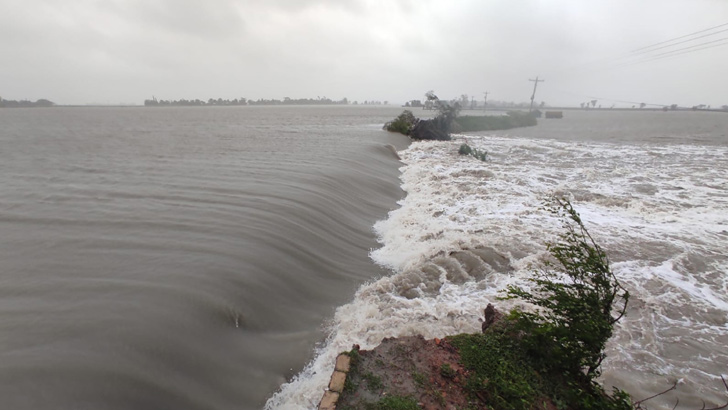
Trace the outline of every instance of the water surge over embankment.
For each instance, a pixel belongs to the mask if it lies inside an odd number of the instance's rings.
[[[271,394],[310,359],[315,344],[325,337],[319,326],[339,305],[349,301],[359,284],[384,272],[369,260],[368,251],[377,245],[371,226],[395,206],[402,194],[398,182],[399,161],[387,145],[407,143],[379,129],[398,109],[367,107],[177,107],[173,108],[66,108],[0,111],[0,323],[0,395],[3,409],[260,409]]]
[[[681,381],[678,392],[658,399],[652,404],[672,407],[677,396],[683,406],[701,407],[701,401],[723,404],[725,393],[719,375],[725,374],[728,361],[728,258],[725,254],[728,235],[728,149],[722,136],[678,136],[665,133],[666,145],[653,133],[643,141],[612,143],[600,141],[604,135],[578,140],[572,133],[563,140],[515,137],[503,134],[460,137],[457,142],[417,142],[403,152],[402,187],[407,193],[399,208],[375,226],[383,247],[372,252],[372,259],[392,272],[361,287],[351,302],[340,307],[330,325],[330,337],[309,366],[268,402],[268,408],[314,408],[328,381],[336,353],[350,349],[353,343],[370,350],[385,337],[423,334],[427,339],[456,333],[479,331],[479,318],[488,301],[506,309],[514,305],[495,300],[506,285],[516,283],[526,286],[533,267],[546,253],[545,244],[562,231],[559,222],[540,209],[543,198],[553,193],[569,197],[598,243],[608,252],[614,272],[633,296],[626,316],[620,323],[608,347],[603,377],[604,384],[621,387],[640,399],[666,389],[675,381]],[[457,154],[459,144],[466,140],[476,148],[488,151],[488,163]]]

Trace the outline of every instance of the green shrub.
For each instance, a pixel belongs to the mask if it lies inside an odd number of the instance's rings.
[[[624,315],[630,294],[623,288],[611,270],[606,254],[595,242],[584,226],[583,221],[567,199],[553,197],[546,203],[546,209],[563,220],[566,232],[559,236],[560,242],[547,244],[554,261],[547,262],[530,281],[535,285],[532,292],[518,287],[508,286],[505,299],[519,298],[540,308],[535,312],[513,311],[510,316],[528,336],[523,341],[529,344],[532,355],[539,358],[545,368],[577,376],[584,375],[591,381],[599,375],[599,367],[605,356],[604,347],[612,332],[614,324]]]
[[[559,217],[564,223],[565,231],[556,243],[547,244],[553,260],[545,264],[531,280],[534,286],[531,292],[512,285],[506,289],[504,299],[522,299],[536,306],[539,310],[532,312],[514,310],[497,326],[491,326],[482,334],[465,334],[448,338],[460,353],[462,365],[470,372],[465,386],[491,409],[518,410],[541,408],[611,410],[633,410],[629,395],[616,388],[610,397],[596,381],[604,354],[604,346],[612,333],[613,325],[624,315],[629,296],[611,271],[606,254],[593,240],[578,214],[567,199],[552,197],[546,204],[546,209]]]
[[[487,151],[480,151],[476,149],[475,149],[472,155],[476,158],[484,162],[488,161],[487,160]]]
[[[487,162],[487,151],[481,151],[477,149],[472,148],[467,144],[465,143],[460,146],[459,151],[458,150],[459,155],[470,155],[482,161]]]
[[[413,128],[418,121],[411,111],[405,109],[395,120],[388,122],[384,125],[384,129],[391,132],[398,132],[405,135],[410,135]]]

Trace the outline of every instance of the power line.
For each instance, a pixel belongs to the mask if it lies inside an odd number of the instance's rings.
[[[670,57],[691,53],[723,45],[726,44],[721,42],[728,40],[728,37],[724,37],[716,40],[708,41],[693,45],[657,54],[636,56],[636,59],[620,62],[619,59],[615,60],[613,64],[603,68],[594,70],[592,71],[602,71],[635,65]],[[703,47],[711,44],[715,44],[713,46]]]
[[[695,45],[675,50],[673,50],[655,55],[652,57],[657,57],[682,51],[691,49],[705,45],[709,44],[713,44],[722,41],[728,40],[728,36],[720,39],[702,43]]]
[[[725,45],[724,41],[728,40],[728,36],[720,39],[701,43],[687,47],[669,51],[654,55],[646,56],[633,61],[628,61],[618,65],[614,66],[614,68],[634,65],[680,55],[686,54],[724,45]],[[712,46],[706,46],[710,44],[713,44]]]
[[[665,107],[669,107],[669,105],[653,103],[640,102],[624,100],[613,99],[604,97],[586,95],[582,94],[574,93],[563,90],[555,90],[563,94],[567,94],[579,97],[588,98],[593,100],[615,102],[622,103],[626,103],[636,105],[644,104],[650,106]]]
[[[635,61],[620,65],[614,67],[623,67],[630,66],[653,61],[677,56],[682,55],[722,46],[728,45],[728,37],[721,39],[717,40],[700,44],[682,49],[664,53],[658,55],[651,58]],[[694,47],[698,47],[713,43],[719,42],[721,41],[725,41],[718,44],[714,44],[710,46],[699,48]],[[688,50],[686,51],[678,52],[682,50]]]
[[[644,51],[632,55],[639,55],[651,53],[659,50],[676,46],[682,44],[694,41],[702,38],[711,36],[728,31],[728,29],[718,31],[690,39],[685,40],[675,43]]]
[[[611,70],[654,61],[698,52],[714,48],[728,45],[728,37],[724,37],[708,41],[704,41],[684,47],[676,48],[676,46],[694,42],[723,33],[728,32],[728,28],[720,30],[716,30],[728,26],[728,22],[719,25],[656,43],[636,49],[622,55],[603,59],[589,63],[579,65],[583,67],[601,63],[605,65],[589,72]],[[600,100],[633,104],[643,104],[633,101],[619,100],[582,95],[580,96]],[[650,103],[644,103],[647,105],[667,107],[666,105]],[[665,50],[663,52],[655,53],[661,50]]]
[[[703,43],[683,49],[684,51],[679,50],[663,53],[664,55],[654,58],[642,60],[618,66],[611,68],[619,68],[648,62],[661,59],[673,57],[680,55],[687,54],[717,47],[728,45],[728,37],[721,39]],[[620,100],[594,96],[585,95],[562,91],[564,93],[576,96],[584,97],[593,99],[624,103],[628,103],[636,105],[639,104],[643,104],[634,101]],[[647,105],[664,107],[668,107],[668,105],[651,103],[644,103]],[[722,41],[721,43],[704,46],[707,44],[715,43]],[[700,48],[695,48],[695,47],[705,46]]]
[[[728,22],[720,25],[709,28],[678,37],[660,42],[647,46],[637,49],[630,51],[631,53],[639,51],[656,46],[660,45],[691,36],[709,31],[721,27],[728,26]]]
[[[597,65],[605,65],[610,66],[596,70],[598,71],[619,67],[627,66],[658,59],[653,57],[661,56],[664,54],[649,55],[656,51],[665,49],[718,34],[728,31],[728,28],[686,40],[675,42],[676,41],[714,30],[723,27],[728,26],[728,23],[722,24],[688,34],[663,41],[633,50],[624,54],[575,65],[564,71],[569,71],[583,69]],[[703,42],[690,47],[700,47],[712,42]],[[684,49],[667,51],[667,53],[682,51]],[[675,55],[684,54],[680,53]],[[722,40],[720,39],[715,42]]]

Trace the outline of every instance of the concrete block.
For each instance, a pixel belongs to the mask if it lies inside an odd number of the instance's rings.
[[[343,390],[346,378],[346,373],[338,371],[334,371],[331,378],[329,386],[329,390],[336,392],[342,392]]]
[[[343,372],[348,373],[350,369],[350,365],[351,359],[348,355],[342,354],[341,354],[337,357],[336,361],[335,370]]]
[[[318,410],[335,410],[337,401],[339,397],[339,393],[331,391],[326,391],[319,405]]]

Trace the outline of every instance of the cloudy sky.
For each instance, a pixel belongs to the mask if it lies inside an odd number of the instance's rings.
[[[8,99],[49,99],[61,104],[116,103],[138,103],[153,96],[166,99],[325,97],[335,99],[404,101],[421,97],[430,88],[446,99],[465,94],[482,97],[484,91],[490,91],[489,100],[528,101],[533,85],[527,79],[539,76],[547,81],[540,84],[536,101],[573,105],[597,97],[602,104],[624,106],[631,102],[728,105],[728,45],[720,46],[728,36],[728,24],[704,33],[705,38],[644,53],[630,51],[728,23],[728,0],[715,0],[237,0],[0,0],[0,97]]]

